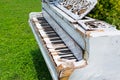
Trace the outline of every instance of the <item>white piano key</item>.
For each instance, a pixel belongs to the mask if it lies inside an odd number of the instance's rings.
[[[39,29],[43,29],[43,26],[42,28],[41,23],[40,25],[38,19],[34,17],[33,20],[34,21],[37,28]]]
[[[56,44],[52,45],[54,44],[46,44],[47,48],[52,49],[58,48],[61,47],[67,47],[63,44],[55,45]]]
[[[49,43],[50,45],[51,42],[49,38],[44,38],[43,40],[48,44]]]
[[[52,54],[53,53],[57,51],[54,49],[48,49],[48,52],[49,50]]]
[[[50,27],[44,27],[46,26],[43,27],[44,31],[48,32],[49,31],[55,31]]]
[[[71,52],[71,54],[66,53],[62,54],[58,53],[59,56],[64,57],[70,56],[74,56]]]
[[[47,38],[48,36],[45,32],[44,30],[39,30],[40,33],[43,38]]]
[[[62,57],[64,56],[72,56],[73,54],[74,57],[73,53],[69,52],[68,53],[64,53],[58,52],[58,55]],[[71,54],[72,54],[72,55],[71,55]]]

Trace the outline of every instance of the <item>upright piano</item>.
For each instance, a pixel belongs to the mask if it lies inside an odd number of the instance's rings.
[[[86,16],[95,6],[97,4],[97,0],[43,0],[42,3],[42,12],[31,12],[29,15],[29,23],[33,33],[41,51],[45,61],[53,79],[54,80],[119,80],[120,78],[120,31],[116,29],[116,27],[103,21]]]

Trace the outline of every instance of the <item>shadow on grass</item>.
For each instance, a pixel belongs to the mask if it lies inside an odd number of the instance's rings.
[[[47,67],[43,57],[39,49],[39,48],[33,51],[31,51],[31,54],[33,58],[33,62],[35,67],[38,79],[39,80],[52,80],[52,79]]]

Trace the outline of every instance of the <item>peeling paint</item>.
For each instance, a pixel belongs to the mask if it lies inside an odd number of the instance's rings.
[[[112,79],[118,80],[120,79],[120,75],[119,77],[120,71],[119,69],[120,61],[120,31],[115,28],[114,26],[102,21],[87,17],[86,19],[85,15],[87,14],[93,9],[97,2],[97,0],[44,0],[43,3],[43,9],[42,13],[31,13],[30,16],[30,23],[29,21],[32,30],[39,45],[49,69],[52,76],[54,80],[80,80],[78,79],[85,80],[104,80],[102,79],[110,80],[114,80]],[[50,40],[51,38],[52,36],[52,40]],[[85,17],[84,19],[82,18]]]

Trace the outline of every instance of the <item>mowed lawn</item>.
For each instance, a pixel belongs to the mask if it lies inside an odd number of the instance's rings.
[[[0,0],[0,80],[52,80],[45,63],[40,51],[37,44],[32,32],[28,24],[29,13],[32,12],[36,12],[41,11],[41,4],[40,0]]]

